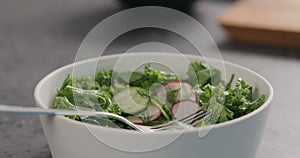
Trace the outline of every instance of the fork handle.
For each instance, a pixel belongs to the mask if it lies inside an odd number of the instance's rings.
[[[112,118],[117,119],[129,125],[133,128],[139,131],[144,132],[148,132],[143,128],[138,126],[132,123],[128,120],[121,116],[114,114],[106,112],[96,111],[78,110],[74,110],[54,109],[45,109],[37,107],[29,107],[15,106],[0,104],[0,113],[7,113],[22,114],[45,115],[76,115],[87,116],[98,115],[104,117]]]
[[[100,115],[107,116],[103,114],[103,112],[88,111],[78,110],[73,110],[55,109],[47,109],[36,107],[30,107],[16,106],[0,104],[0,113],[11,113],[20,114],[24,114],[41,115],[39,114],[46,115],[84,115]]]

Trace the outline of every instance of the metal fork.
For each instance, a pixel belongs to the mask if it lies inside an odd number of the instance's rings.
[[[185,117],[168,122],[168,123],[156,126],[143,126],[137,125],[131,122],[122,116],[111,113],[105,112],[96,111],[78,110],[53,109],[47,109],[36,107],[30,107],[16,106],[6,105],[0,104],[0,113],[7,113],[24,114],[45,115],[70,115],[91,116],[96,116],[111,118],[116,119],[128,125],[134,129],[141,132],[151,132],[160,130],[164,130],[171,126],[172,125],[177,122],[181,122],[193,125],[197,124],[200,120],[209,114],[200,110],[199,110],[192,114]]]

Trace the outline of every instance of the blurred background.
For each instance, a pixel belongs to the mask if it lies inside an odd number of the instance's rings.
[[[113,14],[128,8],[147,5],[156,5],[174,8],[190,15],[200,22],[208,31],[216,42],[225,60],[233,62],[250,68],[266,77],[271,83],[275,90],[275,96],[267,127],[257,158],[294,158],[300,155],[300,144],[299,140],[300,128],[299,102],[300,54],[300,0],[242,0],[238,1],[228,0],[163,0],[158,2],[154,0],[33,0],[0,0],[0,103],[13,105],[34,106],[33,93],[34,87],[40,79],[50,72],[64,65],[74,62],[77,50],[84,38],[91,29],[105,18]],[[39,121],[37,116],[0,114],[0,158],[52,158]],[[195,50],[191,44],[174,33],[152,28],[129,31],[118,38],[105,50],[105,55],[123,52],[138,44],[146,42],[159,42],[167,44],[185,53],[194,54]]]

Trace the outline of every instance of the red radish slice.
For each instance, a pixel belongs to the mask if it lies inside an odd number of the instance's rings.
[[[149,120],[149,122],[151,122],[156,120],[161,116],[161,112],[159,108],[157,106],[153,105],[149,105],[146,110],[142,112],[137,115],[133,116],[130,116],[126,117],[128,120],[135,124],[139,124],[140,125],[144,123],[143,120],[139,119],[141,118],[139,117],[152,116]]]
[[[172,113],[175,118],[181,118],[189,115],[194,113],[198,110],[199,110],[200,107],[196,102],[192,101],[186,100],[185,101],[181,101],[174,104],[172,107],[171,111]]]
[[[189,83],[185,82],[169,82],[163,86],[161,86],[158,90],[156,94],[159,99],[165,103],[166,103],[167,106],[171,106],[172,102],[168,101],[171,99],[167,97],[168,92],[170,92],[174,91],[175,99],[173,103],[176,102],[184,100],[187,100],[196,101],[196,96],[194,92],[193,88]]]

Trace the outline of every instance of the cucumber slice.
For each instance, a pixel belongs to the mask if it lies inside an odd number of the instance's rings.
[[[135,124],[140,124],[140,125],[145,123],[145,120],[142,120],[142,118],[146,119],[147,123],[151,122],[158,119],[161,115],[161,113],[160,109],[156,106],[151,104],[152,105],[149,105],[145,111],[143,111],[137,115],[133,116],[131,116],[125,117],[129,120]],[[145,118],[145,117],[149,117],[150,118]]]
[[[147,92],[144,89],[136,87],[129,87],[117,93],[114,97],[115,102],[118,104],[122,112],[132,115],[135,115],[146,109],[150,100],[150,98],[147,94],[146,96]]]

